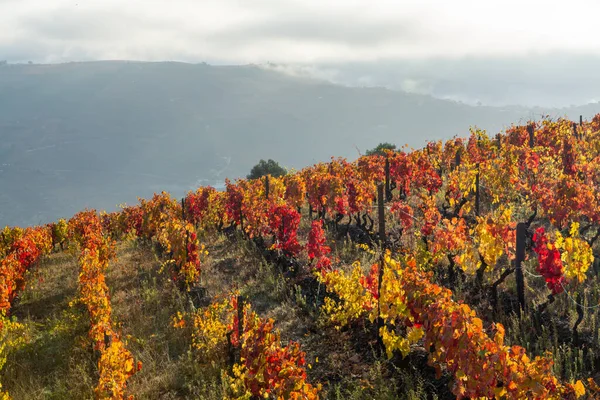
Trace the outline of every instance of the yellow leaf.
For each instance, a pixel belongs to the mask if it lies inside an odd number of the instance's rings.
[[[424,336],[424,332],[422,328],[413,328],[409,328],[409,329],[407,333],[407,338],[410,343],[415,343]]]
[[[574,388],[577,399],[585,395],[586,392],[583,383],[579,380],[574,384]]]

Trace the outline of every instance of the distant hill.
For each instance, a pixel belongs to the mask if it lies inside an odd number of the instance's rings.
[[[380,88],[349,88],[315,80],[287,76],[255,66],[215,66],[169,62],[155,63],[106,61],[49,65],[0,65],[0,225],[29,225],[66,217],[83,208],[113,209],[121,202],[135,203],[137,196],[148,197],[155,191],[168,190],[179,196],[200,184],[220,185],[224,179],[245,176],[259,159],[273,158],[286,167],[297,168],[328,159],[332,155],[352,158],[383,141],[420,147],[425,141],[467,134],[471,124],[495,133],[513,122],[525,121],[546,114],[576,118],[582,113],[586,118],[600,111],[599,104],[560,110],[478,107]]]

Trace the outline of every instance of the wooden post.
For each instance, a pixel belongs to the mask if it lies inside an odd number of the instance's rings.
[[[269,199],[270,183],[269,179],[269,175],[266,175],[265,178],[265,195],[267,200]]]
[[[532,148],[533,148],[535,144],[534,141],[534,127],[531,123],[527,126],[527,130],[529,134],[529,147]]]
[[[388,202],[392,200],[392,192],[390,186],[390,167],[389,158],[386,154],[385,165],[385,193],[386,201]]]
[[[574,325],[572,334],[573,338],[573,344],[578,347],[580,343],[579,340],[578,327],[583,320],[584,316],[584,310],[582,305],[583,301],[581,293],[581,291],[578,291],[576,297],[576,309],[578,316],[578,317]]]
[[[580,117],[579,122],[580,120],[579,125],[582,126],[583,126],[583,118],[581,114]]]
[[[477,165],[477,170],[475,178],[475,208],[476,216],[480,216],[480,177],[479,162]]]
[[[455,168],[458,168],[461,162],[461,149],[463,148],[459,148],[456,153],[455,158]]]
[[[242,201],[240,199],[239,205],[240,223],[240,228],[242,232],[244,232],[243,219],[242,205]]]
[[[228,346],[228,358],[229,370],[231,374],[233,372],[233,368],[235,364],[235,351],[231,341],[232,330],[226,333],[226,335]]]
[[[185,198],[184,196],[181,200],[182,214],[182,219],[184,222],[186,218],[185,211]]]
[[[238,327],[238,350],[236,353],[236,362],[240,362],[241,357],[242,341],[243,332],[244,318],[244,312],[243,314],[244,306],[244,298],[241,296],[237,296],[237,305]]]
[[[104,336],[104,344],[106,348],[110,347],[110,346],[112,343],[112,335],[108,334],[105,331]]]
[[[385,267],[385,251],[386,245],[385,222],[384,195],[384,188],[382,184],[378,184],[378,208],[379,230],[379,237],[381,249],[380,261],[378,279],[378,299],[377,308],[378,306],[377,315],[377,340],[379,348],[383,351],[384,345],[380,332],[384,325],[384,322],[380,315],[381,305],[380,307],[381,297],[381,290],[383,282],[383,278]]]
[[[381,246],[384,247],[386,238],[385,229],[385,219],[384,196],[384,188],[382,184],[379,184],[377,188],[378,190],[378,210],[379,232],[379,238]]]
[[[521,316],[521,311],[525,311],[524,283],[524,277],[522,268],[522,264],[525,258],[525,250],[526,240],[527,224],[522,222],[517,224],[516,241],[516,251],[515,266],[516,280],[517,292],[519,304],[519,308],[516,310],[519,317]]]

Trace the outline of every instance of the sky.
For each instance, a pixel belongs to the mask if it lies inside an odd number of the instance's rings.
[[[292,72],[300,70],[349,85],[379,85],[421,93],[428,93],[473,103],[483,101],[488,104],[578,103],[596,100],[600,85],[590,87],[590,79],[598,80],[595,72],[600,65],[600,25],[596,22],[600,11],[600,2],[596,0],[545,1],[531,0],[460,0],[444,1],[422,0],[202,0],[0,0],[0,61],[44,63],[117,59],[163,61],[207,62],[211,64],[285,64]],[[473,75],[482,77],[483,82],[495,79],[499,72],[501,84],[544,80],[562,87],[566,76],[581,75],[575,89],[562,88],[557,101],[535,89],[523,91],[523,99],[512,101],[512,95],[497,96],[491,92],[463,93],[451,87],[481,87],[480,81],[470,79]],[[564,96],[569,90],[576,94]]]
[[[315,63],[444,57],[524,55],[566,51],[576,53],[600,54],[600,26],[596,19],[600,12],[600,2],[595,0],[545,1],[501,0],[474,1],[462,0],[445,1],[351,0],[178,0],[164,1],[142,0],[0,0],[0,56],[9,60],[31,59],[36,62],[55,62],[88,59],[141,59],[146,60],[217,61],[237,64],[275,62],[282,63]]]

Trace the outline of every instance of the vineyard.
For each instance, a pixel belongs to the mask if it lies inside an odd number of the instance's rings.
[[[473,129],[468,137],[428,143],[424,148],[385,152],[348,161],[338,157],[277,178],[268,175],[254,180],[226,181],[225,191],[203,186],[179,200],[164,192],[112,213],[85,210],[66,220],[35,227],[7,227],[0,231],[0,389],[2,398],[28,399],[59,398],[353,399],[480,398],[517,399],[600,399],[600,118],[598,114],[592,121],[544,120],[512,127],[495,136]]]

